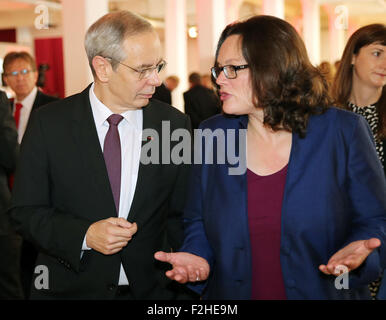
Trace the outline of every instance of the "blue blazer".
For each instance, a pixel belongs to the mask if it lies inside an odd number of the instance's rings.
[[[310,117],[306,137],[303,139],[293,133],[292,143],[282,207],[280,259],[287,299],[369,299],[370,295],[367,285],[379,276],[386,263],[386,182],[381,164],[378,158],[369,127],[363,118],[353,113],[331,107],[325,114]],[[207,281],[189,286],[194,290],[202,294],[205,299],[250,299],[252,274],[247,205],[247,183],[246,174],[230,175],[228,170],[233,166],[226,160],[224,164],[195,164],[192,170],[188,200],[184,216],[185,240],[181,250],[205,257],[211,266],[211,274]],[[377,237],[383,244],[372,252],[361,267],[349,274],[349,289],[338,290],[335,286],[335,277],[324,275],[318,268],[320,264],[326,264],[332,255],[350,242]],[[219,115],[201,123],[201,129],[234,129],[237,134],[247,128],[248,118],[244,116],[231,118]],[[226,150],[233,148],[241,152],[237,137],[235,143],[225,138]],[[213,153],[215,163],[218,156],[216,139],[213,145],[206,150]]]

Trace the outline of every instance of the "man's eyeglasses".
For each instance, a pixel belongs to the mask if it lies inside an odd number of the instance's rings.
[[[138,73],[139,73],[139,80],[146,79],[147,79],[150,77],[154,70],[156,70],[157,73],[159,73],[164,69],[167,64],[166,61],[163,60],[156,65],[157,66],[141,69],[139,70],[129,66],[117,60],[110,57],[104,57],[107,59],[113,60],[126,67]]]
[[[247,64],[243,65],[237,65],[239,66],[232,65],[228,65],[221,67],[213,67],[211,68],[211,72],[214,78],[217,79],[222,71],[224,71],[226,78],[231,79],[235,79],[237,76],[237,71],[240,70],[248,68],[250,66]]]
[[[19,74],[24,76],[25,75],[26,75],[31,72],[33,72],[33,70],[26,69],[22,69],[22,70],[10,72],[11,73],[4,73],[4,76],[11,77],[17,77]]]

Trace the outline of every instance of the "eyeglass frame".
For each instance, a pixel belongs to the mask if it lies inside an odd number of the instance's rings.
[[[109,59],[115,61],[120,64],[138,73],[139,73],[139,80],[148,79],[153,71],[158,69],[160,65],[164,65],[162,67],[157,73],[158,74],[166,67],[167,63],[165,60],[161,60],[157,65],[153,67],[145,68],[141,70],[136,69],[119,61],[116,59],[109,57],[104,57],[105,59]],[[149,70],[150,71],[149,75],[146,77],[141,75],[145,72]]]
[[[212,67],[211,70],[212,76],[217,80],[222,71],[223,72],[224,72],[225,77],[228,79],[233,79],[237,78],[237,71],[249,68],[249,65],[247,64],[243,64],[245,65],[227,65],[220,67]],[[234,69],[235,75],[234,77],[229,77],[228,75],[228,71],[226,71],[228,67],[232,67]],[[216,70],[219,70],[218,74],[216,76]]]
[[[25,76],[32,72],[36,72],[36,70],[33,70],[25,68],[18,71],[13,71],[8,73],[4,73],[2,74],[6,77],[12,77],[16,78],[18,75]]]

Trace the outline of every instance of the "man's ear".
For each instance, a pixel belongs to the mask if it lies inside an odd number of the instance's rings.
[[[108,82],[112,68],[110,63],[104,58],[100,56],[95,56],[92,61],[92,65],[94,69],[96,76],[100,82]]]
[[[4,73],[0,76],[2,76],[2,84],[4,87],[9,86],[7,78],[4,74]]]

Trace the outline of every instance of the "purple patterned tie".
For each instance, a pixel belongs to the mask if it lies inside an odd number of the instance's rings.
[[[123,118],[120,114],[112,114],[107,120],[110,125],[104,141],[104,147],[103,152],[106,166],[115,203],[117,214],[119,214],[120,191],[121,183],[121,147],[119,134],[117,126]]]

